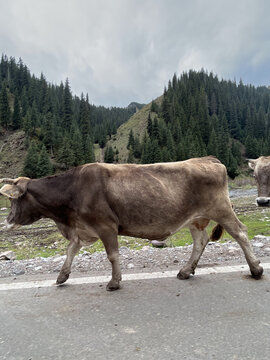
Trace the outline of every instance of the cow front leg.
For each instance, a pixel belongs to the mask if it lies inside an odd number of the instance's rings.
[[[118,244],[117,235],[107,234],[106,234],[101,237],[101,239],[105,247],[108,259],[111,263],[112,267],[112,278],[107,285],[106,289],[109,291],[113,291],[118,289],[120,288],[121,274],[120,266],[119,261],[119,257]]]
[[[81,244],[79,239],[74,239],[76,240],[71,240],[68,246],[67,252],[67,256],[65,261],[62,267],[59,275],[56,282],[57,285],[63,284],[69,277],[71,270],[71,266],[74,258],[76,254],[80,249],[81,248]]]
[[[193,247],[191,256],[187,263],[179,272],[177,276],[180,280],[188,279],[190,275],[195,273],[195,269],[202,254],[209,240],[208,234],[207,233],[205,229],[199,228],[195,225],[193,224],[189,226],[190,230],[193,240]]]

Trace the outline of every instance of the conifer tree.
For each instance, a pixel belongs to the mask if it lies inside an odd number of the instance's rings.
[[[78,128],[74,125],[73,124],[71,130],[72,138],[71,143],[72,149],[74,156],[74,161],[73,165],[77,166],[83,164],[84,162],[84,149],[82,137],[80,132]]]
[[[141,163],[144,164],[148,164],[153,162],[152,159],[152,154],[151,141],[149,137],[145,134],[143,140],[142,146],[142,150]]]
[[[134,136],[132,128],[129,133],[128,143],[127,145],[127,149],[134,148]]]
[[[89,134],[90,130],[90,115],[87,101],[84,98],[83,93],[81,96],[79,114],[79,125],[81,132],[83,140],[85,141],[88,134]]]
[[[95,162],[95,158],[93,144],[92,140],[90,136],[91,135],[87,135],[84,146],[84,159],[85,163],[91,163]]]
[[[43,118],[42,124],[43,123],[42,129],[43,143],[46,147],[46,148],[52,152],[56,141],[55,136],[56,138],[56,123],[55,125],[56,120],[55,119],[49,111]]]
[[[218,152],[218,148],[217,137],[214,127],[211,132],[210,139],[209,137],[209,142],[207,148],[207,153],[208,155],[212,155],[218,157],[219,153]]]
[[[147,123],[147,131],[149,136],[151,137],[152,135],[152,121],[150,113],[149,112]]]
[[[73,111],[72,108],[72,97],[71,93],[68,79],[66,79],[64,90],[63,99],[63,113],[64,111],[63,118],[63,125],[65,130],[68,131],[69,131],[71,126],[72,120]]]
[[[154,139],[151,144],[151,153],[152,151],[151,162],[153,163],[157,163],[162,161],[162,155],[161,150],[159,146],[158,141],[157,139]]]
[[[135,161],[135,160],[132,149],[130,149],[128,155],[127,163],[134,163]]]
[[[140,141],[138,136],[136,136],[134,140],[133,150],[133,154],[135,158],[140,158],[141,156],[141,146]]]
[[[24,163],[23,171],[23,175],[27,177],[34,178],[38,177],[39,173],[38,166],[39,155],[38,154],[38,149],[35,141],[32,141],[28,150]]]
[[[14,130],[17,130],[21,125],[21,116],[20,107],[18,99],[18,96],[15,96],[14,105],[14,110],[12,116],[12,126]]]
[[[41,149],[41,151],[38,158],[37,171],[37,176],[39,177],[43,177],[49,175],[51,175],[53,171],[53,168],[48,155],[45,145],[43,145]]]
[[[75,157],[72,148],[70,138],[69,140],[68,136],[65,136],[62,141],[62,144],[59,150],[58,155],[58,162],[63,165],[64,168],[67,169],[71,166],[74,165],[75,159]]]
[[[23,120],[23,129],[27,135],[31,135],[33,130],[33,128],[31,120],[31,115],[30,108],[27,112],[27,113]]]
[[[0,94],[0,125],[1,125],[6,129],[7,129],[10,123],[10,118],[11,114],[10,109],[7,92],[6,85],[4,82],[2,85],[2,88]]]
[[[114,161],[114,154],[113,150],[111,146],[107,146],[109,147],[106,147],[104,158],[104,162],[109,163],[113,163]]]

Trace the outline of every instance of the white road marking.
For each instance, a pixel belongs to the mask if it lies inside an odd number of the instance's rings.
[[[50,287],[55,285],[55,280],[41,280],[39,281],[18,282],[8,283],[0,283],[0,291],[14,290],[25,289],[37,288]],[[176,277],[178,270],[174,270],[170,271],[147,273],[123,274],[122,277],[123,281],[144,280],[166,278]],[[232,266],[220,266],[214,267],[196,268],[196,275],[222,274],[229,273],[245,271],[249,271],[248,265],[236,265]],[[111,276],[90,276],[88,277],[71,278],[67,281],[69,285],[93,284],[100,283],[106,283],[110,280]],[[262,265],[265,271],[270,269],[270,263],[263,263]]]

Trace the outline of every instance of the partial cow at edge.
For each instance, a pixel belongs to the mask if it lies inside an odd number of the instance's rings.
[[[248,164],[250,168],[254,171],[254,176],[257,182],[258,196],[256,199],[257,205],[266,207],[266,206],[270,207],[270,156],[266,157],[262,156],[257,159],[248,159]]]
[[[100,238],[105,246],[108,258],[112,265],[112,278],[107,286],[107,290],[115,290],[120,287],[121,275],[118,251],[118,235],[132,236],[152,240],[163,240],[183,227],[189,227],[194,242],[191,256],[187,263],[178,273],[178,279],[186,279],[194,273],[198,262],[209,240],[216,240],[221,236],[223,228],[240,244],[254,278],[260,278],[263,272],[260,262],[255,256],[247,236],[246,226],[239,221],[232,209],[228,192],[226,167],[213,157],[204,157],[178,162],[143,165],[129,164],[103,164],[99,163],[83,165],[59,175],[38,179],[31,179],[22,177],[15,179],[0,179],[1,183],[5,183],[0,192],[11,199],[11,210],[6,221],[6,227],[11,229],[23,225],[28,225],[42,218],[53,219],[61,233],[70,241],[67,251],[67,256],[57,280],[57,284],[62,284],[69,278],[73,258],[82,246],[91,244]],[[206,228],[211,219],[217,223],[209,239]]]

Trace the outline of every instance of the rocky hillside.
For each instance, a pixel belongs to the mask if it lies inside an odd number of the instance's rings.
[[[119,162],[122,163],[128,162],[127,161],[129,151],[127,148],[130,130],[133,130],[134,136],[138,136],[142,140],[147,128],[147,121],[151,107],[151,103],[149,103],[136,112],[129,120],[121,125],[117,130],[116,134],[113,135],[110,141],[108,141],[107,146],[112,146],[114,151],[118,150],[119,154],[118,155]],[[162,96],[153,101],[160,106],[162,102]]]
[[[20,175],[23,167],[24,159],[26,155],[26,149],[24,144],[25,138],[25,133],[22,131],[15,132],[7,132],[3,134],[0,138],[0,178],[5,177],[16,177]]]

